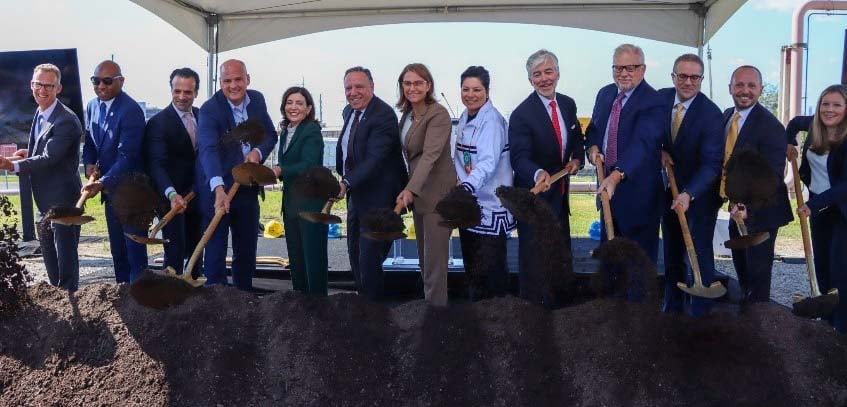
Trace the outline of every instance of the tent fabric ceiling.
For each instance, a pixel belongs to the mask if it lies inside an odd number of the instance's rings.
[[[629,35],[695,47],[704,44],[747,0],[386,0],[243,0],[236,2],[228,0],[131,0],[174,26],[207,51],[212,51],[207,21],[215,18],[218,22],[218,51],[222,52],[280,39],[329,30],[386,24],[440,22],[494,22],[534,24],[571,27]]]

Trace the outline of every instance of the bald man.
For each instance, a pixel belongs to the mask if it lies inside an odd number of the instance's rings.
[[[85,140],[83,150],[83,160],[88,178],[97,169],[102,174],[100,178],[83,186],[82,191],[89,191],[94,196],[103,190],[101,200],[104,204],[111,252],[113,258],[116,281],[121,284],[134,281],[147,266],[146,246],[136,243],[127,237],[124,232],[135,234],[146,235],[146,231],[139,231],[122,226],[116,217],[112,204],[113,200],[112,192],[122,175],[143,170],[141,150],[145,127],[144,113],[138,103],[122,90],[124,79],[119,64],[106,60],[97,65],[93,75],[90,79],[97,97],[90,101],[86,109]]]
[[[250,78],[246,66],[242,61],[232,59],[224,62],[220,67],[219,73],[220,89],[202,105],[199,115],[197,137],[199,153],[196,179],[204,229],[208,226],[216,211],[221,209],[226,212],[205,249],[204,258],[204,272],[208,284],[227,284],[225,257],[227,253],[228,232],[232,232],[232,282],[238,289],[251,290],[256,260],[259,210],[258,197],[261,187],[241,186],[231,201],[227,198],[227,192],[233,185],[232,168],[244,162],[260,163],[271,154],[277,141],[275,127],[268,113],[264,97],[260,92],[248,89]],[[249,119],[261,123],[266,133],[264,141],[254,148],[225,137],[235,126]]]

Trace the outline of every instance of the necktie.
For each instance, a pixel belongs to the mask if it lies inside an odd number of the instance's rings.
[[[105,103],[101,101],[99,105],[98,127],[99,129],[101,140],[105,134],[105,128],[107,108]]]
[[[559,148],[560,157],[563,157],[563,139],[561,129],[558,118],[558,113],[555,100],[551,100],[549,104],[551,111],[551,119],[554,131],[556,135]],[[561,191],[563,195],[565,192],[565,185],[564,180],[561,184]],[[562,160],[562,158],[559,159]]]
[[[740,117],[740,113],[734,112],[727,136],[725,146],[725,151],[724,155],[720,188],[720,194],[722,198],[727,198],[725,193],[726,179],[726,165],[732,153],[738,137],[738,125]]]
[[[185,127],[188,133],[193,146],[196,151],[196,126],[192,117],[192,114],[188,112],[182,112],[182,120]]]
[[[40,113],[37,118],[36,123],[35,135],[37,138],[40,134],[43,127],[44,116]]]
[[[618,137],[619,121],[622,108],[622,101],[625,97],[625,92],[620,92],[617,96],[612,106],[608,126],[608,134],[605,158],[607,167],[610,167],[617,163],[618,156]]]
[[[682,103],[677,103],[675,107],[675,113],[674,118],[672,123],[672,127],[671,131],[672,141],[675,141],[683,118],[684,107]]]
[[[347,158],[345,161],[345,174],[352,169],[355,160],[353,158],[354,139],[359,123],[361,111],[356,110],[354,116],[354,118],[351,124],[347,142]]]

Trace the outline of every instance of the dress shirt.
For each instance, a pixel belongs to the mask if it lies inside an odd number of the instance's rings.
[[[828,171],[827,163],[829,152],[820,155],[811,150],[807,150],[806,160],[807,158],[810,164],[811,180],[809,187],[809,191],[817,195],[822,193],[831,188]]]
[[[566,148],[567,142],[567,129],[564,122],[562,113],[558,102],[556,100],[556,107],[559,125],[561,132],[562,140],[562,144],[560,153],[560,157],[564,157],[564,152]],[[550,102],[555,101],[555,100],[547,98],[540,93],[536,92],[538,96],[541,100],[544,106],[547,113],[551,120],[551,126],[552,124],[552,109],[550,109]],[[533,179],[537,181],[539,175],[543,169],[538,169],[534,174]]]
[[[746,120],[755,104],[748,108],[743,110],[738,110],[736,109],[733,111],[739,113],[738,132],[740,137],[741,130]],[[727,123],[724,130],[724,134],[725,136],[728,132],[732,122],[731,118]],[[737,144],[737,139],[736,142]]]
[[[684,118],[684,117],[688,110],[689,110],[690,106],[697,95],[683,102],[680,102],[678,92],[675,96],[674,104],[673,104],[671,112],[671,123],[673,123],[674,117],[676,113],[676,106],[681,103],[683,106],[681,122]]]
[[[347,148],[348,140],[350,136],[350,132],[355,115],[356,110],[351,110],[349,118],[348,117],[349,122],[345,129],[342,135],[341,145],[342,149],[342,165],[346,164],[347,154]],[[360,126],[363,119],[364,119],[367,107],[365,109],[361,110],[361,114],[359,118],[359,124]]]

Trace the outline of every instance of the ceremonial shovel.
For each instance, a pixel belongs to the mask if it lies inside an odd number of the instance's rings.
[[[763,232],[751,235],[748,232],[741,213],[740,211],[731,216],[735,222],[740,236],[730,239],[723,243],[725,247],[732,250],[748,248],[762,243],[767,240],[770,236],[769,232]]]
[[[807,216],[798,213],[800,224],[807,271],[809,278],[811,297],[805,297],[797,293],[793,297],[793,312],[795,315],[812,318],[828,316],[839,302],[839,296],[836,289],[830,290],[830,292],[824,295],[821,294],[818,284],[815,270],[814,259]],[[803,198],[802,189],[798,167],[795,159],[791,161],[793,173],[794,185],[796,202],[798,208],[803,206],[805,202]]]
[[[501,186],[497,188],[496,194],[505,207],[511,212],[514,217],[523,222],[534,224],[556,222],[556,219],[550,210],[541,210],[540,207],[548,204],[539,198],[538,194],[547,190],[551,184],[568,175],[567,170],[563,169],[550,177],[547,183],[539,183],[529,190],[522,188]]]
[[[726,289],[719,281],[714,281],[711,285],[707,287],[703,285],[697,257],[693,242],[687,222],[685,212],[682,207],[678,206],[675,209],[681,227],[686,248],[694,279],[694,284],[690,287],[682,282],[676,282],[679,289],[691,295],[706,298],[719,298],[726,294]],[[679,194],[672,166],[668,165],[666,169],[672,193],[672,196],[675,200]]]
[[[404,228],[400,213],[405,207],[403,203],[397,203],[392,211],[389,212],[387,209],[374,211],[367,216],[371,219],[366,219],[364,223],[372,224],[368,231],[362,233],[363,237],[373,240],[389,241],[406,238],[407,236],[402,230]]]
[[[84,191],[81,195],[75,206],[70,208],[62,207],[50,208],[45,219],[57,224],[68,225],[81,225],[93,221],[93,217],[84,215],[83,205],[91,197],[91,193],[88,191]],[[88,183],[91,183],[97,180],[99,176],[99,171],[94,171],[88,179]]]
[[[167,239],[159,239],[155,237],[162,228],[167,224],[178,214],[176,208],[172,208],[166,213],[158,223],[154,226],[149,234],[149,237],[126,233],[125,235],[137,243],[148,245],[169,243]],[[190,191],[184,198],[186,205],[190,203],[196,195],[195,191]]]
[[[337,200],[336,198],[329,198],[320,212],[300,212],[299,215],[303,219],[313,223],[330,224],[337,224],[342,222],[340,217],[337,216],[330,213],[333,205]]]

